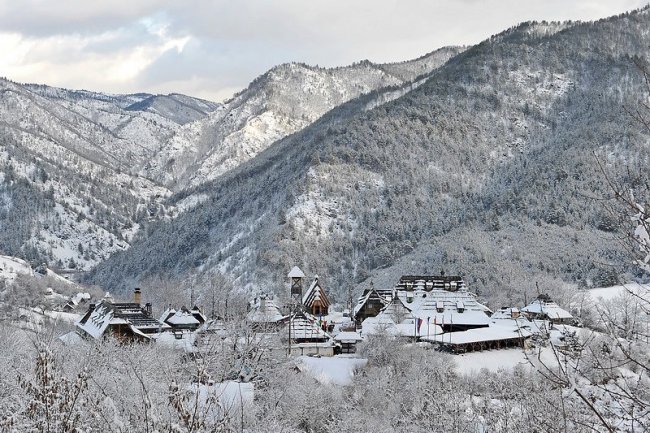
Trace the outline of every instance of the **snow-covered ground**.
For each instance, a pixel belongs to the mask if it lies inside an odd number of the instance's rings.
[[[33,276],[34,273],[29,264],[25,261],[21,259],[14,257],[0,255],[0,278],[4,279],[5,281],[10,282],[14,281],[19,274]]]
[[[322,358],[303,356],[299,357],[297,361],[302,370],[306,372],[322,384],[347,385],[351,384],[355,370],[364,367],[368,360],[348,355],[338,355],[333,357],[320,357]]]
[[[496,372],[502,370],[511,370],[519,366],[528,368],[532,368],[531,361],[539,359],[547,365],[553,365],[556,361],[551,348],[547,347],[543,347],[540,349],[532,349],[525,352],[519,348],[473,352],[453,356],[455,362],[457,371],[462,374],[469,375],[476,374],[485,369],[491,372]]]
[[[527,360],[524,351],[518,348],[512,348],[514,349],[473,352],[457,355],[453,357],[457,367],[458,372],[464,374],[475,374],[479,372],[483,369],[494,372],[505,369],[511,369],[520,365],[530,365]]]
[[[591,289],[587,291],[594,301],[608,301],[619,296],[629,293],[646,296],[650,293],[650,286],[645,284],[633,283],[626,283],[626,284],[608,287]]]

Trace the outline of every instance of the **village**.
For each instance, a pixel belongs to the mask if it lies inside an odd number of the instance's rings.
[[[481,426],[494,409],[507,402],[499,389],[484,388],[485,381],[501,381],[525,403],[526,413],[537,413],[541,404],[559,404],[557,389],[567,389],[570,375],[588,376],[615,373],[600,365],[612,356],[633,356],[647,344],[647,316],[642,299],[647,299],[647,286],[634,283],[582,291],[592,302],[581,300],[579,292],[565,305],[540,292],[531,302],[491,309],[470,288],[462,275],[403,275],[390,287],[379,287],[369,282],[357,299],[341,304],[318,275],[307,276],[297,265],[288,270],[281,290],[236,298],[233,285],[226,285],[221,304],[205,306],[188,292],[190,303],[183,305],[183,292],[175,292],[168,302],[156,301],[154,284],[133,288],[130,299],[121,299],[95,287],[82,287],[54,274],[19,280],[17,262],[6,259],[3,267],[7,276],[16,275],[16,282],[41,282],[42,299],[37,304],[20,308],[13,325],[26,338],[12,358],[24,372],[20,377],[33,377],[30,382],[18,382],[27,400],[42,401],[31,393],[50,386],[40,370],[55,362],[58,378],[68,383],[61,369],[70,367],[71,375],[92,367],[92,373],[75,376],[90,396],[109,391],[107,408],[102,400],[85,399],[82,413],[111,413],[118,398],[126,397],[119,410],[137,424],[151,403],[138,400],[144,396],[167,417],[162,423],[180,423],[192,432],[195,424],[232,427],[234,431],[245,431],[245,425],[262,425],[261,431],[280,431],[266,428],[266,420],[294,425],[305,424],[304,431],[322,431],[329,424],[379,427],[392,423],[394,415],[362,418],[340,415],[341,404],[358,415],[374,409],[379,401],[400,406],[411,403],[425,426],[437,425],[432,431],[446,431],[449,421]],[[21,364],[21,354],[30,352],[29,338],[37,342],[39,338],[48,340],[35,346],[43,361],[37,365]],[[611,377],[636,379],[640,375],[629,363]],[[614,407],[611,417],[625,417],[626,406]],[[579,391],[585,395],[598,395],[596,387],[584,386]],[[622,339],[612,340],[606,332],[613,325]],[[74,387],[59,400],[74,403]],[[579,410],[582,399],[562,399]],[[412,415],[406,414],[395,423],[411,423]],[[626,352],[627,345],[616,346],[617,342],[629,343],[635,352]],[[412,402],[413,390],[419,389],[422,395]],[[390,399],[372,394],[380,388]],[[548,424],[555,427],[558,421],[549,414]],[[506,419],[519,416],[509,412],[503,415]],[[426,409],[434,401],[439,409]],[[445,397],[432,398],[432,391]]]
[[[335,311],[326,290],[315,275],[310,282],[297,265],[287,273],[289,300],[281,303],[273,294],[261,294],[251,301],[244,323],[237,322],[234,326],[248,329],[260,348],[273,355],[326,357],[355,354],[359,343],[374,336],[389,336],[407,343],[421,343],[453,354],[511,348],[530,348],[534,341],[552,339],[561,348],[567,336],[571,336],[579,322],[566,310],[557,305],[548,295],[541,294],[526,306],[505,306],[495,312],[479,302],[460,276],[435,275],[403,276],[392,288],[366,288],[353,307]],[[233,324],[223,317],[208,317],[200,306],[168,306],[158,318],[154,317],[151,303],[142,304],[142,289],[135,288],[132,302],[116,302],[109,293],[96,303],[91,303],[87,296],[77,295],[68,301],[65,308],[69,310],[80,304],[88,307],[75,324],[74,330],[59,338],[68,345],[87,340],[100,340],[111,337],[124,342],[148,342],[166,346],[199,356],[206,347],[214,348],[216,341],[229,341],[241,334],[241,329],[233,331]]]

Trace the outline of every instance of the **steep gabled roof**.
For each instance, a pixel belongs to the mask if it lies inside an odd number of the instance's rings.
[[[563,309],[557,304],[554,302],[547,296],[542,295],[532,302],[527,306],[522,308],[521,311],[529,313],[544,315],[551,319],[570,319],[574,317],[567,311]]]
[[[303,305],[307,307],[311,307],[318,301],[320,301],[321,306],[329,307],[330,302],[325,292],[320,285],[318,281],[318,276],[315,276],[314,280],[308,289],[303,296],[302,301]]]
[[[353,316],[356,316],[361,310],[369,301],[374,300],[381,303],[381,304],[386,305],[388,302],[385,297],[381,296],[377,290],[373,288],[369,288],[371,289],[367,289],[361,297],[359,297],[358,301],[353,311]]]
[[[258,299],[256,304],[252,310],[247,314],[247,321],[255,323],[276,323],[284,319],[285,317],[281,312],[274,300],[262,297]]]
[[[305,275],[301,269],[297,266],[294,266],[290,271],[288,274],[288,277],[291,278],[303,278],[306,276]]]
[[[202,323],[189,311],[184,307],[168,315],[168,316],[165,320],[165,322],[173,326],[187,325],[198,326]]]

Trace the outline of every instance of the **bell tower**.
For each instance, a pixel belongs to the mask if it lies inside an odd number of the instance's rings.
[[[291,270],[288,275],[291,281],[290,293],[292,300],[299,304],[302,302],[303,288],[303,280],[305,276],[302,270],[298,267],[294,266]]]

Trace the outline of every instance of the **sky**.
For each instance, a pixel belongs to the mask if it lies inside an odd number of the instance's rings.
[[[523,21],[538,20],[595,20],[644,6],[647,0],[20,0],[0,0],[0,75],[15,81],[113,93],[182,93],[215,101],[227,99],[273,66],[292,61],[329,67],[346,65],[365,59],[375,62],[391,62],[412,59],[446,45],[471,45]]]

